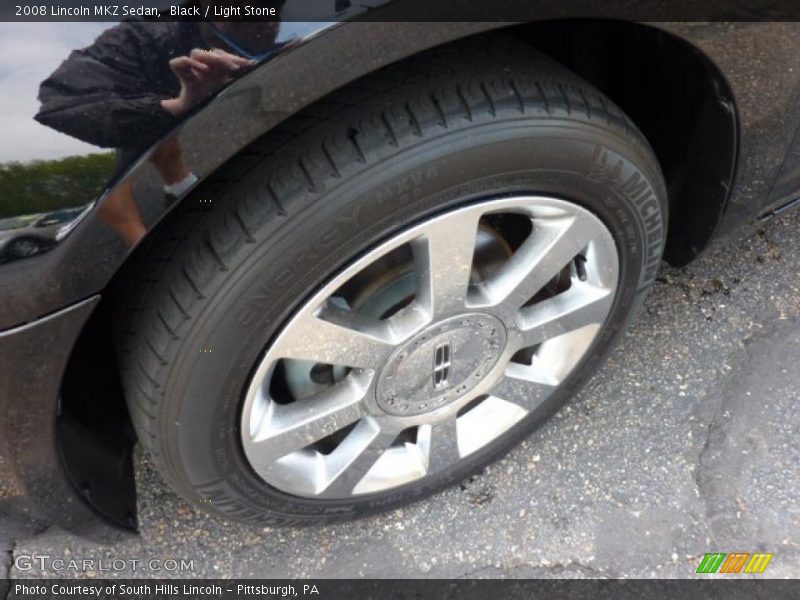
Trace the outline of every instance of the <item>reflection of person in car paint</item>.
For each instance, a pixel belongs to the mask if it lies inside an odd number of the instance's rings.
[[[118,171],[125,168],[191,111],[242,72],[277,49],[276,39],[280,23],[273,21],[202,23],[196,22],[127,21],[103,32],[91,46],[74,52],[40,85],[41,110],[34,118],[43,124],[94,145],[118,149]],[[181,196],[197,182],[184,155],[177,137],[173,136],[160,144],[148,157],[164,182],[164,189],[168,202]],[[135,244],[146,232],[129,182],[122,182],[101,208],[101,215],[130,245]],[[230,0],[199,0],[202,15],[206,6],[220,3],[230,5]],[[281,9],[284,0],[258,0],[257,4]]]

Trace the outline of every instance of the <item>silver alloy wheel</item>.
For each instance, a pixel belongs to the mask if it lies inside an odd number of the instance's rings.
[[[572,371],[590,347],[612,307],[619,275],[618,255],[612,235],[597,217],[574,203],[549,197],[521,196],[477,203],[433,218],[396,235],[350,265],[305,303],[276,336],[255,372],[245,398],[241,431],[244,452],[255,472],[271,486],[296,496],[331,499],[381,492],[446,470],[503,434],[540,406]],[[404,247],[410,249],[415,285],[414,297],[391,313],[378,319],[353,309],[339,294],[371,265]],[[500,266],[485,277],[477,277],[475,263],[479,224],[505,214],[525,221],[529,230]],[[281,363],[305,364],[307,374],[317,366],[329,368],[326,381],[311,384],[301,398],[276,388]],[[566,288],[544,293],[556,278],[567,281]]]

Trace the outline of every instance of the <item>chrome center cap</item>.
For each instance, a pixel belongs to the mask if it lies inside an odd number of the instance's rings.
[[[493,368],[502,355],[506,345],[507,333],[502,321],[493,316],[475,313],[453,317],[437,323],[418,334],[401,346],[392,354],[379,377],[376,394],[377,405],[389,415],[411,417],[435,411],[459,399],[476,387]]]

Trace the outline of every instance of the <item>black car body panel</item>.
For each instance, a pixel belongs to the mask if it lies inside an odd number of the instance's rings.
[[[39,500],[51,520],[84,532],[98,512],[121,527],[133,527],[135,518],[128,438],[124,434],[124,415],[111,414],[106,422],[96,420],[81,449],[81,423],[66,424],[59,408],[62,381],[85,323],[98,317],[101,296],[135,250],[103,211],[122,185],[129,185],[145,228],[152,232],[186,196],[192,201],[213,200],[213,187],[200,187],[165,199],[164,184],[150,159],[169,140],[178,145],[200,183],[275,127],[339,87],[413,54],[464,37],[503,29],[530,38],[532,44],[559,54],[547,41],[542,22],[531,25],[496,22],[341,22],[341,12],[329,21],[283,23],[272,52],[180,122],[166,120],[158,141],[143,150],[113,153],[67,137],[32,121],[39,110],[38,84],[56,68],[69,50],[90,45],[101,32],[118,24],[5,24],[16,45],[36,47],[50,34],[53,48],[34,66],[22,65],[13,93],[17,124],[13,130],[23,143],[6,145],[0,160],[0,183],[5,190],[0,202],[0,367],[3,452],[30,494]],[[631,23],[636,35],[653,31],[656,45],[669,39],[708,71],[702,121],[705,133],[686,154],[686,161],[702,161],[703,169],[676,169],[671,185],[672,219],[696,220],[701,226],[674,241],[673,263],[684,264],[703,249],[715,234],[751,231],[761,218],[793,200],[800,185],[800,44],[796,44],[800,23]],[[45,241],[34,251],[17,254],[2,251],[17,237],[27,235],[35,222],[48,223]],[[450,2],[451,10],[468,9],[469,2]],[[110,438],[95,434],[104,430],[120,433]],[[682,193],[691,186],[696,196]],[[636,79],[627,84],[635,93]]]

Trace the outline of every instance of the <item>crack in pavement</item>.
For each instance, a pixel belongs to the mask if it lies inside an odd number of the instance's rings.
[[[14,555],[17,544],[15,539],[11,538],[8,540],[4,541],[0,547],[0,555],[3,559],[0,559],[0,598],[5,599],[10,595],[11,585],[10,574],[14,559]]]
[[[741,543],[751,537],[750,545],[773,546],[778,540],[764,541],[766,531],[796,530],[797,521],[792,522],[792,499],[779,491],[792,488],[794,467],[780,468],[781,464],[795,464],[791,455],[775,462],[776,451],[787,437],[792,438],[782,445],[788,448],[793,445],[793,433],[782,431],[781,424],[791,420],[793,398],[797,398],[799,385],[780,373],[787,373],[789,366],[783,368],[785,359],[793,367],[793,357],[800,344],[800,320],[781,313],[764,319],[756,325],[759,331],[742,338],[740,366],[715,392],[720,399],[708,423],[706,440],[698,456],[695,480],[706,507],[706,517],[716,546],[719,539],[731,544],[731,537]],[[788,511],[784,516],[764,513],[763,507],[784,504]],[[758,485],[759,479],[765,475],[770,478],[766,486]],[[775,477],[782,485],[775,487]]]

